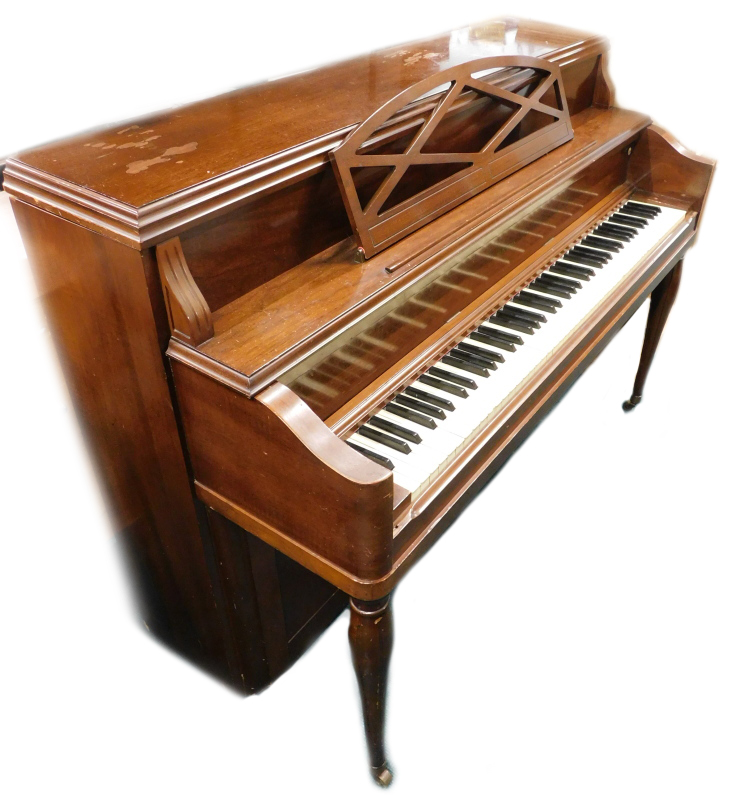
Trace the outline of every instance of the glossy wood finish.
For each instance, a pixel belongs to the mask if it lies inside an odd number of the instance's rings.
[[[224,629],[215,618],[211,582],[165,372],[148,284],[150,265],[136,251],[12,199],[14,210],[77,413],[107,501],[114,527],[135,570],[144,606],[140,611],[148,627],[180,651],[215,668],[224,647]],[[156,275],[149,276],[157,287]]]
[[[220,566],[215,572],[218,583],[216,594],[224,599],[222,613],[235,642],[234,667],[241,680],[241,692],[257,691],[266,686],[289,668],[347,605],[347,597],[335,587],[300,566],[219,514],[209,509],[208,523],[215,561]]]
[[[663,198],[670,203],[689,207],[698,213],[697,220],[701,219],[704,205],[715,168],[715,161],[689,151],[673,136],[658,125],[654,124],[649,126],[640,139],[632,155],[628,176],[637,189],[645,192],[651,197]]]
[[[20,155],[18,162],[138,209],[194,186],[297,147],[329,132],[340,132],[341,136],[409,86],[454,66],[485,56],[510,55],[544,58],[560,65],[607,50],[605,39],[542,23],[514,20],[490,20],[423,41],[396,46],[354,59],[273,80],[193,104],[42,147]],[[272,120],[270,125],[257,125],[255,120]],[[331,92],[334,102],[323,102]]]
[[[453,66],[409,87],[375,111],[331,155],[346,209],[360,247],[368,258],[488,187],[572,138],[572,129],[559,67],[546,60],[520,56],[494,56]],[[356,173],[372,170],[385,175],[371,197],[362,202]],[[383,132],[403,116],[414,118],[397,124],[413,138],[403,137],[402,146],[388,147]],[[513,81],[522,86],[510,88],[501,76],[503,72],[514,73]],[[433,107],[424,112],[417,107],[434,92]]]
[[[353,260],[354,242],[348,239],[259,286],[221,309],[212,309],[215,336],[198,349],[211,362],[220,362],[244,377],[244,385],[254,394],[321,347],[336,341],[337,334],[359,321],[368,326],[370,315],[380,304],[405,291],[448,257],[453,257],[488,232],[517,219],[520,214],[565,182],[573,182],[600,158],[633,141],[649,123],[647,116],[622,110],[598,111],[590,108],[573,119],[574,139],[396,244],[369,261],[360,264]]]
[[[664,328],[677,294],[680,282],[682,270],[682,260],[678,263],[652,291],[646,329],[639,366],[636,376],[632,394],[630,398],[622,404],[625,411],[630,411],[641,402],[645,382]]]
[[[402,360],[409,365],[413,360],[410,356],[420,343],[431,339],[441,344],[441,336],[452,319],[472,303],[488,297],[495,301],[499,294],[504,297],[511,292],[513,283],[526,280],[521,273],[533,256],[546,246],[552,249],[584,214],[593,209],[596,196],[609,196],[615,188],[623,186],[627,165],[626,149],[619,148],[599,159],[541,199],[532,203],[526,212],[520,208],[515,221],[498,226],[465,245],[460,242],[450,257],[436,262],[428,261],[426,274],[403,276],[399,290],[383,305],[335,338],[332,344],[311,354],[281,379],[323,419],[333,420],[340,409],[350,404],[357,407],[359,397],[384,373]],[[429,362],[434,355],[428,352],[426,356]]]
[[[185,643],[197,643],[222,670],[245,681],[244,690],[258,688],[279,674],[335,614],[347,595],[352,596],[349,638],[359,683],[373,777],[384,786],[392,779],[384,747],[385,694],[392,636],[389,594],[483,483],[494,473],[650,293],[654,298],[645,373],[680,274],[680,262],[695,238],[714,164],[689,153],[644,115],[617,109],[607,69],[605,40],[539,24],[500,20],[240,91],[128,125],[37,149],[8,162],[5,187],[19,202],[21,226],[46,274],[79,406],[96,428],[91,438],[136,546],[155,565],[148,576]],[[632,192],[685,209],[688,213],[510,399],[424,492],[414,497],[394,484],[394,475],[360,455],[340,438],[413,378],[487,311],[497,308]],[[365,261],[360,258],[328,155],[366,118],[387,122],[361,150],[388,156],[409,135],[410,108],[386,106],[400,92],[430,85],[476,60],[506,55],[542,59],[559,68],[574,137]],[[448,125],[449,153],[463,153],[463,129]],[[167,346],[172,382],[161,362]]]
[[[386,754],[384,732],[385,726],[387,683],[393,640],[393,630],[391,598],[387,596],[375,601],[350,600],[349,639],[353,663],[359,686],[369,756],[370,770],[375,781],[382,786],[388,786],[392,780],[392,774]]]
[[[182,449],[177,411],[173,404],[163,353],[170,334],[153,253],[142,253],[11,198],[16,217],[73,402],[108,505],[112,525],[130,573],[139,613],[148,630],[175,650],[242,693],[259,691],[291,664],[344,607],[345,599],[334,588],[297,566],[292,582],[306,588],[302,595],[280,581],[280,597],[265,591],[251,570],[244,571],[240,590],[229,594],[232,565],[249,562],[248,535],[225,537],[212,517],[211,524],[194,496],[189,462]],[[289,655],[281,660],[274,658],[267,672],[263,646],[268,634],[267,620],[284,614],[292,621],[282,646]],[[285,558],[255,539],[279,561]]]
[[[387,570],[391,562],[391,536],[393,504],[393,480],[388,471],[365,458],[337,438],[289,389],[277,383],[253,399],[174,360],[173,369],[184,429],[199,494],[213,508],[325,577],[329,573],[316,568],[318,563],[330,563],[341,573],[347,573],[364,582]]]
[[[210,309],[192,277],[181,246],[180,240],[176,237],[156,247],[156,256],[165,302],[171,334],[192,345],[198,345],[212,337],[214,332]]]

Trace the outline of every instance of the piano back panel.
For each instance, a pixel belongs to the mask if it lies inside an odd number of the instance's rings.
[[[577,175],[570,185],[528,212],[522,219],[484,238],[466,253],[446,262],[425,279],[417,282],[413,290],[395,298],[380,312],[356,325],[335,340],[332,346],[310,357],[286,377],[287,385],[323,419],[328,418],[411,350],[441,327],[455,314],[515,270],[518,265],[582,215],[600,199],[626,181],[628,157],[626,146],[611,152]]]
[[[213,312],[273,278],[351,236],[351,228],[329,160],[320,171],[255,198],[229,212],[181,233],[180,239],[191,274]],[[562,69],[562,78],[569,111],[572,116],[591,106],[598,73],[599,55],[574,61]]]

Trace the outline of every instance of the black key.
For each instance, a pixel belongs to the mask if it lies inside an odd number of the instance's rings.
[[[484,325],[481,325],[478,329],[479,332],[491,338],[507,343],[520,345],[524,343],[522,338],[516,334],[512,334],[505,331],[495,330]]]
[[[483,333],[481,328],[470,334],[470,338],[481,343],[504,350],[511,352],[516,352],[516,346],[512,343],[504,340],[489,336],[487,333]]]
[[[576,265],[564,264],[562,262],[558,262],[550,268],[550,271],[563,275],[584,280],[590,280],[591,277],[595,275],[595,271],[589,268]]]
[[[630,242],[632,238],[635,234],[634,231],[620,231],[613,228],[609,228],[606,224],[602,224],[594,231],[607,238],[613,239],[622,242]]]
[[[442,409],[453,411],[455,407],[453,403],[414,387],[409,387],[404,390],[404,393],[396,396],[395,402],[414,409],[433,417],[444,420],[447,417]]]
[[[470,358],[461,358],[457,357],[452,353],[445,356],[441,359],[443,363],[485,378],[489,377],[489,373],[486,368]]]
[[[556,313],[556,309],[562,306],[561,300],[556,299],[552,299],[540,296],[528,291],[523,291],[514,298],[514,302],[531,307],[546,311],[549,313]]]
[[[606,229],[615,233],[632,237],[636,236],[638,231],[634,227],[622,226],[605,220],[599,227],[599,229]]]
[[[377,417],[373,417],[368,420],[367,424],[374,426],[405,440],[413,443],[418,444],[422,441],[419,434],[393,422]]]
[[[580,283],[577,287],[573,285],[576,282],[555,275],[549,272],[544,272],[537,277],[534,282],[552,286],[557,289],[567,292],[574,295],[580,287]]]
[[[548,282],[541,280],[535,280],[529,287],[546,294],[556,297],[566,299],[571,299],[571,293],[563,289],[559,288]]]
[[[533,335],[534,331],[532,327],[522,320],[518,320],[498,312],[495,316],[490,317],[490,321],[501,326],[524,333],[529,335]]]
[[[622,208],[623,212],[625,210],[629,213],[639,216],[645,216],[649,218],[653,218],[662,212],[659,207],[639,204],[629,200]]]
[[[592,235],[588,235],[583,240],[584,243],[595,248],[602,250],[614,252],[619,252],[623,247],[622,243],[608,239]]]
[[[645,211],[641,209],[636,210],[626,205],[619,209],[617,213],[626,214],[633,217],[650,221],[655,218],[655,214],[650,213]]]
[[[383,455],[380,455],[357,444],[349,441],[347,444],[369,459],[385,467],[390,470],[394,470],[394,465],[392,461]]]
[[[503,363],[506,359],[499,353],[495,353],[488,349],[479,347],[468,342],[460,342],[457,349],[466,351],[478,356],[486,360],[491,359],[495,362]]]
[[[438,367],[431,367],[426,374],[472,390],[477,389],[477,383],[473,380],[469,378],[457,375],[456,374]]]
[[[493,319],[499,319],[498,324],[500,324],[500,319],[507,319],[524,324],[535,329],[539,329],[541,326],[538,320],[531,319],[525,315],[518,313],[518,307],[514,305],[509,304],[498,310],[498,311]]]
[[[608,229],[615,232],[634,237],[637,233],[637,230],[631,227],[619,225],[608,221],[603,221],[599,227]]]
[[[577,254],[571,251],[560,257],[568,262],[572,262],[595,268],[603,268],[604,264],[600,261],[591,257]]]
[[[644,228],[648,224],[647,220],[636,217],[629,216],[619,213],[615,213],[609,217],[609,222],[636,228]]]
[[[467,398],[468,394],[466,390],[461,387],[427,374],[424,374],[418,379],[420,382],[461,398]]]
[[[487,356],[478,355],[467,350],[463,350],[458,346],[450,352],[451,356],[462,361],[465,361],[475,366],[481,367],[487,370],[492,370],[497,369],[497,365],[494,359]]]
[[[503,309],[518,316],[536,323],[545,323],[548,321],[545,316],[537,312],[521,307],[506,305]]]
[[[605,264],[611,260],[611,256],[593,249],[580,245],[575,245],[570,252],[586,256],[590,258],[598,260]]]
[[[382,431],[375,428],[364,425],[357,430],[358,434],[405,454],[409,454],[412,450],[407,443],[387,434]]]
[[[622,209],[626,209],[628,214],[651,214],[654,220],[662,210],[659,206],[654,206],[646,205],[643,203],[636,203],[629,199],[624,205]]]
[[[430,417],[426,415],[405,407],[394,402],[390,402],[385,406],[385,410],[389,413],[400,417],[423,427],[434,429],[437,427],[436,422]],[[446,417],[440,409],[433,409],[440,413],[442,418]]]
[[[582,287],[581,282],[573,279],[551,273],[550,271],[546,271],[539,276],[539,279],[548,281],[561,288],[564,288],[569,291],[572,289],[575,292]]]
[[[630,206],[635,206],[654,211],[656,214],[660,214],[662,210],[661,207],[656,206],[652,204],[644,202],[637,201],[631,200],[626,201],[625,205]]]

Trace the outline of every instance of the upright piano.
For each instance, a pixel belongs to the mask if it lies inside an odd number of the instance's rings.
[[[372,775],[383,786],[392,780],[384,744],[385,689],[392,642],[391,592],[412,567],[649,296],[649,315],[637,378],[624,410],[635,409],[681,277],[683,257],[696,238],[714,163],[690,153],[644,114],[615,107],[604,39],[548,25],[507,19],[488,22],[277,80],[26,152],[8,160],[4,179],[56,336],[63,365],[149,615],[162,637],[246,693],[268,684],[350,602],[350,644],[360,690]]]

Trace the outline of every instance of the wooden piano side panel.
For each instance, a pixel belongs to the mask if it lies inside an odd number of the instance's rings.
[[[209,506],[345,591],[351,591],[355,582],[373,579],[387,572],[391,563],[393,496],[392,474],[365,458],[337,438],[288,388],[275,383],[252,399],[172,357],[173,374],[198,496]]]
[[[139,252],[17,200],[11,201],[77,415],[106,498],[113,525],[137,586],[141,613],[150,629],[181,652],[224,677],[227,670],[223,632],[215,616],[212,588],[158,339],[161,334],[153,314],[146,273],[150,266]]]
[[[241,538],[224,534],[224,526],[207,517],[193,492],[163,355],[170,333],[153,251],[139,252],[18,200],[11,199],[73,402],[109,508],[113,530],[125,560],[140,613],[150,632],[186,657],[242,694],[258,691],[291,665],[341,610],[346,601],[334,588],[298,565],[288,578],[279,553],[241,531]],[[238,591],[227,592],[237,572],[244,580]],[[275,620],[287,617],[283,641]],[[278,591],[268,590],[272,580]],[[246,563],[252,568],[239,572]]]
[[[631,156],[628,169],[628,178],[638,190],[674,205],[689,206],[697,213],[697,225],[700,220],[715,168],[714,161],[690,151],[669,133],[654,123],[643,132]]]

